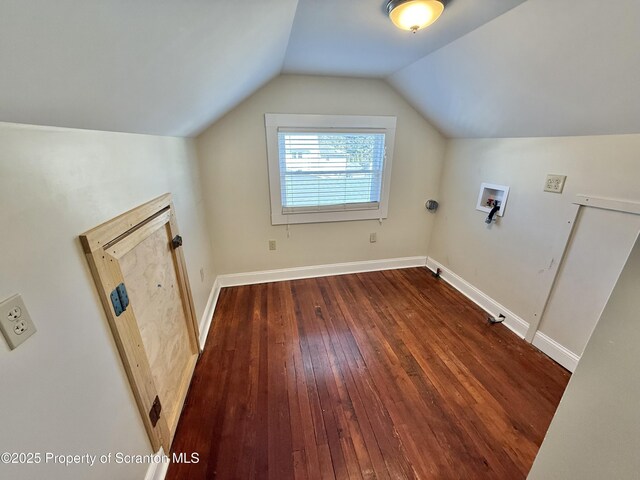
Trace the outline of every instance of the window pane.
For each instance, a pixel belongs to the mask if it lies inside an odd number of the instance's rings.
[[[368,204],[380,202],[380,198],[384,157],[385,134],[381,133],[340,133],[282,132],[278,133],[282,207],[287,209],[321,207],[334,206],[338,209],[352,204]]]

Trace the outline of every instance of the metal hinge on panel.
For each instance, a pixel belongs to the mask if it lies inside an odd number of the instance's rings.
[[[181,236],[180,235],[176,235],[172,240],[172,245],[173,249],[177,249],[178,247],[182,246],[183,242],[183,240]]]
[[[153,427],[155,427],[160,417],[161,411],[162,411],[162,407],[158,396],[156,396],[154,400],[154,402],[150,410],[149,415],[150,420]]]
[[[125,311],[129,304],[129,298],[124,283],[121,283],[111,292],[110,296],[111,300],[114,310],[116,316],[119,316]]]

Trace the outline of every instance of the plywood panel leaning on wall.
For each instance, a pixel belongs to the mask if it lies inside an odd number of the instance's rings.
[[[170,194],[166,194],[113,219],[83,234],[80,238],[145,426],[155,452],[161,447],[168,453],[172,441],[199,353],[198,330],[188,278],[173,206]]]

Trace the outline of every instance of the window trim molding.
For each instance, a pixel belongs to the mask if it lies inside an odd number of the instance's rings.
[[[391,179],[397,117],[393,116],[333,115],[299,114],[274,114],[266,113],[265,118],[265,126],[270,193],[271,221],[272,225],[280,225],[382,219],[387,218]],[[317,128],[340,131],[359,129],[372,129],[385,130],[385,157],[382,177],[380,203],[378,208],[372,209],[350,209],[339,211],[282,214],[278,137],[278,129]]]

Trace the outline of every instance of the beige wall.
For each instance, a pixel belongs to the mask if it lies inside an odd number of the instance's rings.
[[[549,279],[547,272],[554,254],[554,248],[577,193],[639,201],[638,181],[640,174],[640,135],[504,139],[452,140],[448,143],[441,187],[441,204],[428,254],[530,323],[543,306]],[[485,213],[475,210],[479,188],[483,181],[511,186],[504,217],[490,228],[484,223]],[[568,175],[563,195],[543,192],[547,173]],[[543,332],[549,328],[551,339],[562,331],[571,336],[571,328],[553,329],[553,325],[543,323]],[[574,292],[575,298],[580,298],[580,292]],[[564,339],[555,339],[562,344]]]
[[[638,240],[618,281],[558,408],[529,475],[530,479],[596,480],[603,479],[637,479],[640,471],[640,438],[638,431],[640,424],[640,349],[640,330],[638,323],[640,316],[640,240]]]
[[[440,134],[382,80],[283,75],[275,79],[203,133],[197,140],[197,145],[216,266],[219,273],[232,273],[353,261],[425,255],[434,219],[424,208],[424,201],[437,196],[444,146],[444,141]],[[366,221],[297,225],[289,226],[289,236],[285,226],[272,226],[270,222],[270,207],[264,119],[264,113],[393,115],[398,116],[388,218],[381,226],[377,221]],[[277,240],[277,251],[268,251],[268,239]],[[369,244],[370,232],[378,232],[378,243]]]
[[[0,124],[0,301],[16,293],[22,294],[38,331],[16,350],[10,351],[4,340],[0,338],[0,452],[51,452],[61,454],[104,454],[120,452],[147,454],[151,449],[78,239],[79,234],[114,216],[166,192],[173,192],[180,228],[185,240],[184,249],[198,315],[203,313],[214,276],[212,271],[193,142],[181,139],[5,124]],[[0,465],[0,478],[41,479],[143,479],[147,465],[72,467],[39,464],[21,467]],[[201,283],[199,271],[202,266],[208,274]]]

